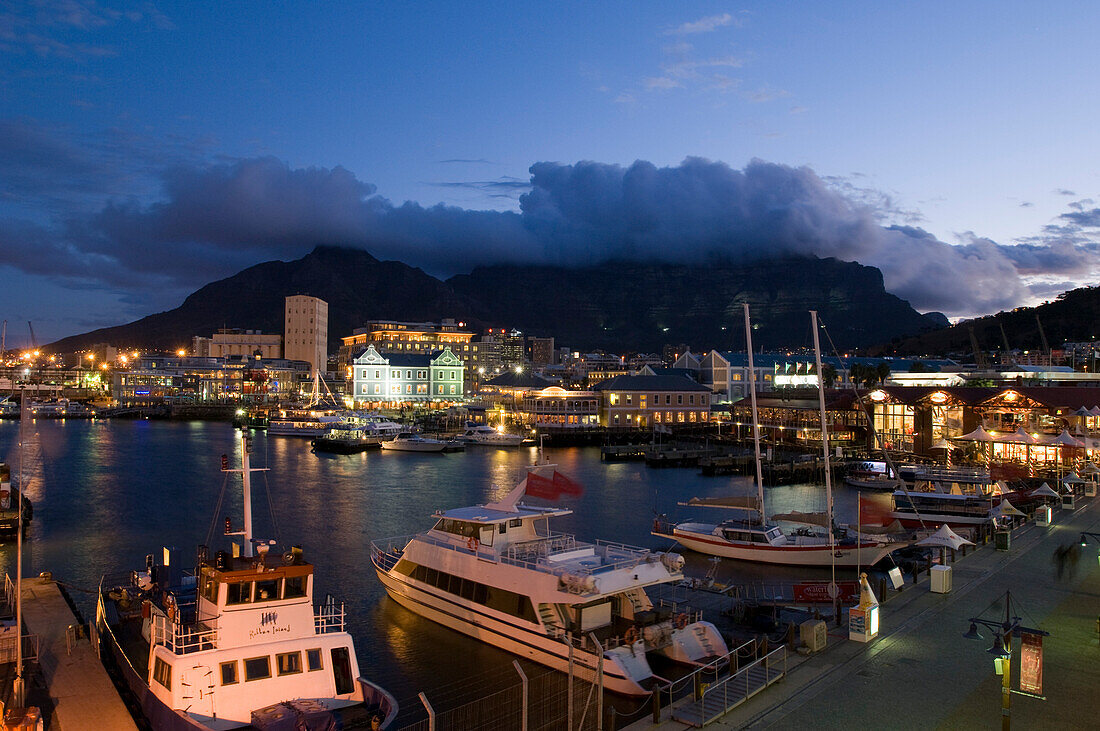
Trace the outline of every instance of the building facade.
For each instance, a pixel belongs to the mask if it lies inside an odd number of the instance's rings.
[[[285,305],[285,315],[284,350],[286,359],[309,362],[313,371],[324,371],[327,366],[328,338],[328,303],[318,298],[304,295],[286,296]]]
[[[251,357],[259,353],[263,359],[281,359],[283,355],[283,336],[276,334],[264,334],[257,330],[233,329],[220,329],[209,338],[198,336],[193,337],[191,356],[223,358],[232,355]]]
[[[667,426],[704,424],[710,420],[710,389],[683,376],[643,375],[620,375],[597,384],[591,389],[602,395],[600,425],[607,427],[623,427],[650,428],[658,424]]]
[[[448,347],[433,353],[381,353],[370,344],[350,365],[352,386],[351,397],[356,406],[368,406],[416,404],[449,404],[464,400],[464,366],[462,360]]]
[[[378,354],[388,355],[427,354],[446,348],[462,361],[466,371],[464,382],[469,382],[477,376],[475,370],[480,348],[479,343],[473,342],[474,333],[465,329],[465,323],[458,322],[452,318],[446,318],[439,322],[408,322],[383,320],[369,321],[365,327],[356,329],[352,335],[343,337],[339,360],[347,367],[352,367],[354,359],[360,355],[365,347],[372,346]]]

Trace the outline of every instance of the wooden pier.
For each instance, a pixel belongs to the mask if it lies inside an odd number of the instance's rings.
[[[52,720],[47,727],[70,731],[109,729],[120,731],[136,730],[136,725],[97,655],[94,639],[90,641],[86,627],[79,624],[56,582],[46,578],[25,578],[22,582],[22,616],[28,632],[39,637],[39,667],[54,706]]]

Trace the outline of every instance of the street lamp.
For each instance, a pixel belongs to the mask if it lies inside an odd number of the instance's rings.
[[[1011,685],[1012,645],[1013,633],[1036,636],[1048,636],[1048,632],[1022,626],[1020,617],[1014,614],[1011,593],[1007,590],[1004,596],[1005,606],[1004,619],[999,621],[979,617],[971,617],[969,630],[961,636],[967,639],[980,640],[982,636],[978,627],[984,627],[994,632],[993,645],[986,651],[994,656],[994,663],[997,674],[1002,676],[1002,731],[1010,731],[1011,694],[1014,692]],[[1024,691],[1015,691],[1035,697],[1043,697]],[[1041,649],[1040,649],[1038,670],[1041,674]],[[1021,661],[1025,656],[1026,646],[1021,652]]]
[[[1081,547],[1086,547],[1089,539],[1091,539],[1099,544],[1100,544],[1100,533],[1084,531],[1081,532],[1079,542]],[[1098,554],[1098,561],[1100,561],[1100,554]]]

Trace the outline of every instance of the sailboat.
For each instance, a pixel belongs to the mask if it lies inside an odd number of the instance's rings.
[[[338,406],[335,402],[335,397],[329,392],[330,403],[322,400],[320,370],[314,370],[313,387],[310,399],[306,405],[281,407],[271,413],[268,420],[267,431],[269,435],[321,437],[342,423],[342,418],[338,413]]]
[[[658,518],[651,532],[655,536],[672,538],[686,548],[704,554],[755,562],[790,566],[855,567],[875,564],[900,545],[839,531],[833,526],[833,507],[828,442],[822,381],[818,379],[825,470],[827,514],[789,514],[785,517],[824,528],[824,534],[803,526],[787,534],[775,523],[765,519],[759,427],[749,305],[744,304],[756,475],[756,497],[695,498],[683,504],[688,506],[731,509],[746,512],[748,517],[718,523],[690,522],[671,524]],[[821,374],[820,350],[816,312],[811,311],[817,370]]]

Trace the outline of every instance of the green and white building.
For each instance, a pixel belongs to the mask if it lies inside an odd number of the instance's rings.
[[[426,354],[405,354],[391,353],[383,355],[371,345],[354,359],[350,368],[351,394],[356,406],[368,405],[374,407],[386,405],[452,403],[464,400],[464,363],[449,347]]]

